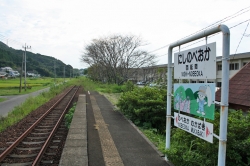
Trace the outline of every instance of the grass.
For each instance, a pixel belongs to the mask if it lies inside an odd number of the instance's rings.
[[[105,84],[97,82],[95,82],[85,77],[80,78],[82,79],[83,85],[85,90],[88,91],[97,91],[103,93],[120,93],[124,88],[124,86],[120,86],[116,84]]]
[[[6,100],[6,98],[0,98],[0,102],[2,102]]]
[[[165,143],[166,137],[163,135],[157,134],[156,131],[155,131],[152,129],[144,129],[140,128],[140,129],[147,138],[158,148],[158,150],[164,154],[165,152]]]
[[[100,94],[104,95],[110,102],[111,103],[115,106],[118,102],[119,99],[121,95],[121,93],[104,93],[100,92]]]
[[[26,81],[26,90],[25,92],[24,85],[24,80],[22,80],[22,89],[20,93],[19,91],[20,83],[20,79],[18,78],[14,78],[16,79],[6,79],[8,80],[2,79],[0,81],[0,96],[16,95],[21,94],[25,94],[33,92],[38,90],[43,89],[52,85],[53,83],[54,85],[54,78],[27,78]],[[65,80],[62,78],[57,78],[56,81],[57,84],[62,82]]]

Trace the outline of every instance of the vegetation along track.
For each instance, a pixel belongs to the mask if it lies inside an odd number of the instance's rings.
[[[41,115],[33,118],[33,122],[27,122],[30,126],[26,131],[22,133],[20,137],[16,138],[10,138],[10,142],[6,142],[6,147],[0,148],[0,161],[1,165],[57,165],[54,160],[58,160],[58,151],[62,151],[58,148],[62,148],[60,144],[64,141],[61,140],[65,138],[67,134],[66,129],[63,122],[64,116],[79,88],[79,87],[74,86],[65,93],[60,99],[56,101],[54,105]]]

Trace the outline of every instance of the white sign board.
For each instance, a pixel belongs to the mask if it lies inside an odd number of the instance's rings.
[[[179,114],[175,112],[174,115],[174,125],[179,128],[192,134],[207,141],[211,143],[213,143],[213,124],[209,123],[210,122],[205,122],[201,120],[197,119],[187,116],[180,114]]]
[[[212,43],[205,45],[201,46],[187,50],[179,52],[174,54],[174,78],[177,79],[216,79],[216,43]]]

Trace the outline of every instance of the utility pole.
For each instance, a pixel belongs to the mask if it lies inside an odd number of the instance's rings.
[[[23,68],[24,54],[23,52],[22,60],[21,71],[20,80],[20,84],[19,93],[21,93],[22,89],[22,82]]]
[[[26,66],[26,49],[31,49],[31,46],[27,46],[25,42],[25,46],[22,47],[25,49],[25,53],[24,57],[25,55],[24,61],[25,59],[25,79],[24,81],[25,85],[25,92],[26,90],[26,73],[27,75]]]
[[[65,81],[65,67],[64,65],[63,73],[64,83]]]
[[[69,69],[70,72],[69,77],[71,80],[71,69]]]
[[[56,65],[54,60],[54,82],[56,85]]]

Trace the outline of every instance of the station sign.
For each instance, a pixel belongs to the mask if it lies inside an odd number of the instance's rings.
[[[176,53],[174,55],[174,78],[177,79],[216,79],[216,42],[212,43],[194,48]]]
[[[175,126],[198,137],[207,141],[211,143],[213,143],[213,124],[210,123],[202,120],[197,119],[178,113],[175,112],[174,115],[174,126]]]
[[[213,120],[214,120],[215,104],[215,83],[181,83],[179,84],[174,84],[174,109],[180,111],[195,115]]]

